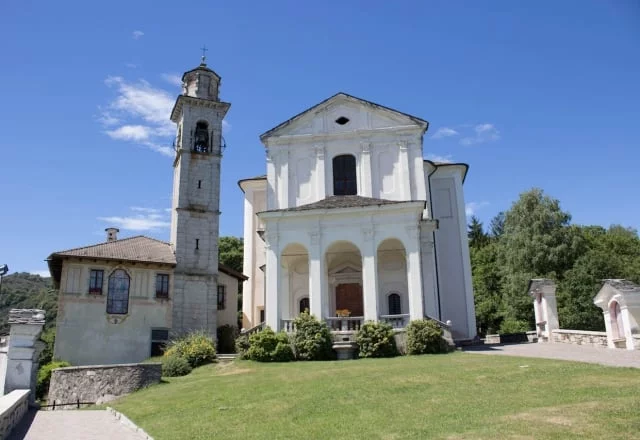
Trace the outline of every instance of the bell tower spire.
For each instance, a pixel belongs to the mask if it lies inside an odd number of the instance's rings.
[[[177,124],[175,149],[171,228],[170,240],[176,257],[175,269],[172,334],[179,335],[194,330],[204,330],[215,338],[216,334],[218,259],[220,180],[220,170],[222,155],[222,122],[231,104],[219,100],[220,76],[205,64],[206,52],[204,47],[201,65],[184,73],[182,77],[182,93],[177,99],[171,114],[171,120]]]

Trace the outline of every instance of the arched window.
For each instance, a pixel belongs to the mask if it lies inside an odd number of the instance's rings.
[[[356,159],[353,155],[340,155],[333,158],[333,195],[357,195]]]
[[[107,313],[112,314],[127,314],[128,312],[129,292],[130,278],[126,271],[121,269],[117,269],[109,275],[108,284],[107,309]]]
[[[203,121],[199,121],[196,125],[194,140],[194,151],[202,153],[205,153],[209,151],[209,139],[208,124]]]
[[[307,297],[303,297],[305,298],[300,299],[299,304],[299,313],[302,313],[306,311],[309,312],[310,307],[309,298]]]
[[[610,317],[613,336],[614,339],[620,339],[625,338],[624,329],[621,312],[619,302],[615,301],[610,304]]]
[[[400,295],[396,293],[393,293],[388,296],[388,304],[389,314],[392,315],[399,315],[402,313],[401,308],[401,300]]]

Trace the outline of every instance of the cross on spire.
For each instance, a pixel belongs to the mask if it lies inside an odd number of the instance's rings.
[[[206,51],[208,51],[208,48],[207,50],[206,45],[203,45],[202,49],[201,47],[202,52],[201,63],[204,64],[205,64],[206,56]]]

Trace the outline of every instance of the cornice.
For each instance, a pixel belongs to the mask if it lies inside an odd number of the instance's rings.
[[[178,123],[184,104],[187,104],[196,107],[206,108],[215,110],[219,110],[223,112],[222,117],[226,114],[231,105],[230,103],[219,101],[215,101],[184,95],[179,95],[172,110],[170,119],[175,123]]]
[[[346,132],[331,132],[311,134],[297,135],[273,136],[264,141],[265,146],[297,144],[315,143],[325,141],[330,141],[336,139],[353,139],[389,133],[398,134],[409,134],[420,135],[422,128],[416,125],[401,126],[370,129],[362,129]],[[375,138],[365,140],[375,143]]]

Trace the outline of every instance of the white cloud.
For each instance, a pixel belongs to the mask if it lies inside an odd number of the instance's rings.
[[[451,163],[453,162],[452,157],[451,155],[446,155],[444,156],[432,154],[428,154],[425,159],[438,163]]]
[[[150,127],[139,125],[125,125],[113,130],[106,132],[111,138],[119,140],[141,141],[145,141],[149,139],[150,133]]]
[[[182,83],[181,76],[177,74],[166,73],[162,73],[161,76],[163,80],[175,86],[180,87],[182,86]]]
[[[168,212],[166,210],[135,206],[129,209],[135,213],[130,215],[122,216],[118,216],[98,217],[98,220],[105,222],[110,226],[114,226],[124,230],[139,231],[154,231],[168,228],[170,224]]]
[[[440,127],[431,137],[434,139],[439,139],[452,136],[455,136],[459,134],[459,132],[451,128],[447,127]]]
[[[132,34],[133,39],[140,39],[143,35],[144,37],[144,32],[143,32],[139,30],[134,30]]]
[[[486,206],[490,203],[482,201],[484,202],[470,202],[466,203],[465,208],[465,212],[468,217],[475,215],[477,211]]]
[[[465,137],[460,140],[460,144],[466,146],[483,143],[495,141],[500,139],[500,133],[494,125],[487,123],[482,124],[474,125],[474,135]]]
[[[38,275],[44,278],[47,278],[51,276],[49,270],[30,270],[29,273],[31,274]]]

